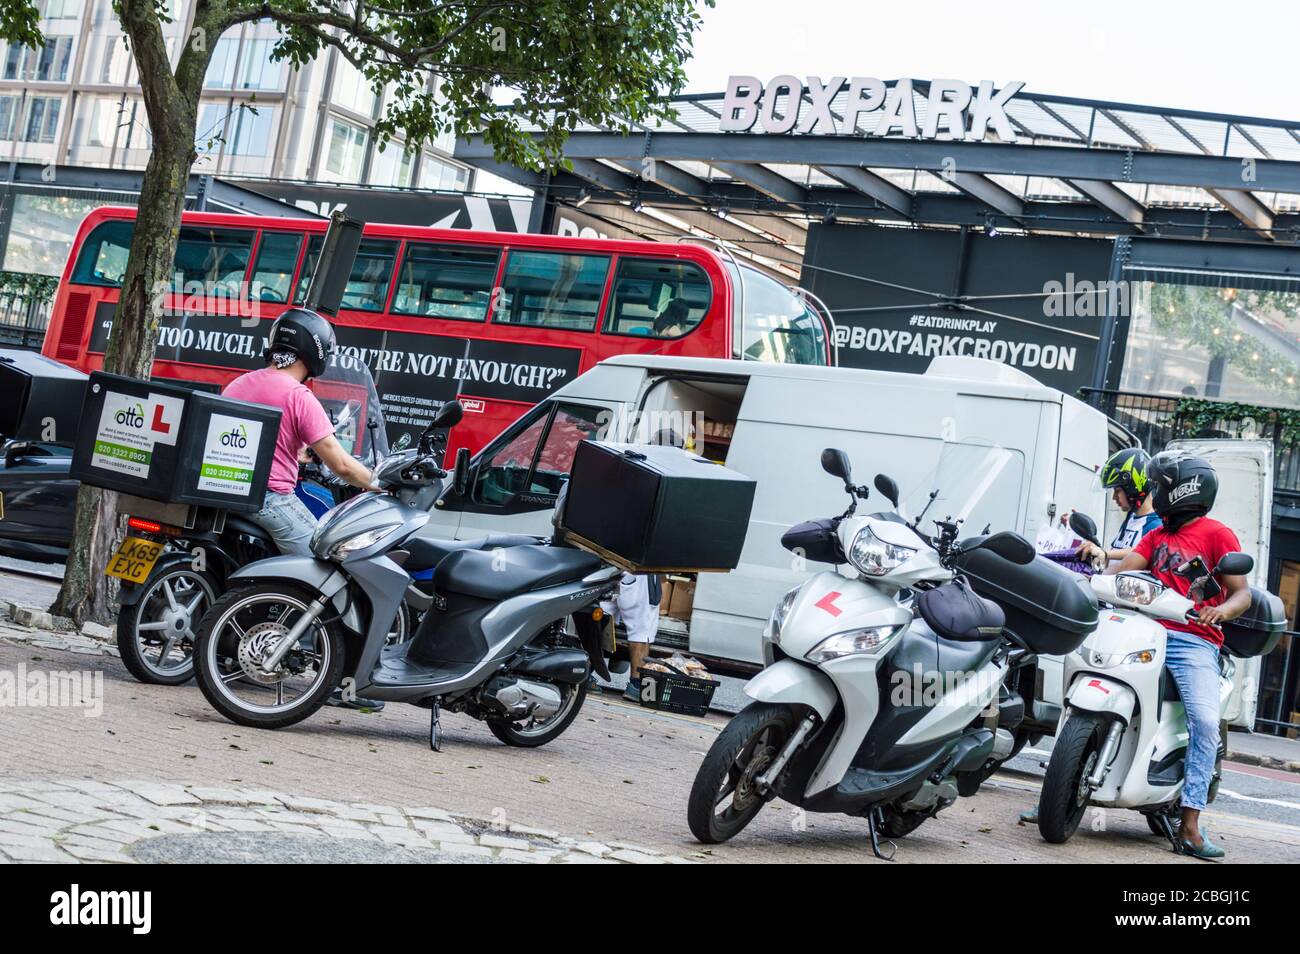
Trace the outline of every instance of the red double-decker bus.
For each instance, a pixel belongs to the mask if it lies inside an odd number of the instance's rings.
[[[467,445],[474,452],[530,406],[604,358],[624,353],[719,357],[819,365],[836,363],[832,320],[792,289],[710,247],[368,224],[335,322],[341,355],[366,362],[374,374],[391,441],[408,431],[413,438],[443,402],[459,397],[467,412],[448,451]],[[329,223],[274,217],[188,212],[183,215],[172,286],[154,301],[162,316],[153,375],[215,390],[245,370],[261,366],[269,323],[288,307],[302,301]],[[87,372],[101,367],[126,264],[135,218],[134,208],[101,208],[89,214],[78,231],[52,311],[42,353]]]

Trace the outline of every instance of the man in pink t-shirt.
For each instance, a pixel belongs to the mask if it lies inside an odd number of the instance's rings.
[[[303,382],[324,372],[336,345],[332,327],[322,316],[304,309],[290,309],[275,321],[270,332],[266,367],[239,376],[222,390],[226,397],[280,408],[282,413],[263,507],[250,518],[269,532],[282,553],[307,554],[316,519],[294,493],[297,481],[299,457],[305,447],[311,447],[327,468],[351,485],[368,490],[374,481],[371,471],[346,452],[334,435],[334,427],[321,404]]]

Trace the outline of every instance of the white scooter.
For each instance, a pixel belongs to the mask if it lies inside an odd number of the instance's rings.
[[[1063,844],[1077,829],[1088,805],[1139,810],[1154,834],[1166,837],[1178,852],[1175,828],[1183,782],[1188,736],[1185,710],[1171,674],[1165,667],[1167,630],[1158,620],[1195,621],[1194,603],[1144,571],[1092,576],[1090,585],[1098,600],[1112,608],[1103,611],[1101,624],[1076,652],[1065,657],[1066,707],[1046,773],[1039,808],[1039,829],[1046,841]],[[1232,691],[1233,659],[1268,653],[1276,644],[1285,625],[1285,612],[1279,597],[1251,586],[1252,606],[1246,614],[1222,626],[1225,638],[1219,680],[1220,712]],[[1197,559],[1175,571],[1193,580],[1192,591],[1207,600],[1222,591],[1217,577],[1249,574],[1255,562],[1247,553],[1229,553],[1211,571]],[[1090,518],[1073,513],[1070,526],[1080,537],[1096,542],[1096,526]],[[1217,760],[1208,800],[1216,795],[1220,773]],[[1218,759],[1226,753],[1222,732]]]
[[[972,795],[996,765],[1013,753],[1014,738],[1001,719],[1023,717],[1023,699],[1005,697],[1004,679],[1015,654],[1027,651],[1003,629],[1007,618],[998,604],[975,595],[965,581],[951,582],[963,555],[985,550],[1000,557],[1008,589],[1019,590],[1022,574],[1036,575],[1034,547],[1012,532],[957,542],[958,520],[935,521],[939,531],[933,539],[917,529],[923,512],[910,525],[896,512],[854,517],[857,501],[868,497],[868,489],[852,485],[845,452],[828,448],[822,455],[822,468],[842,481],[853,502],[845,515],[797,525],[784,535],[781,543],[807,560],[852,567],[853,577],[829,570],[816,574],[782,597],[763,634],[767,668],[744,687],[753,700],[718,736],[697,772],[688,807],[689,828],[700,841],[717,844],[741,832],[768,800],[778,797],[808,810],[868,817],[873,850],[881,858],[880,836],[904,836],[960,796]],[[1062,577],[1096,619],[1095,605],[1064,570],[1047,568]],[[879,475],[874,487],[897,506],[898,491],[892,479]]]

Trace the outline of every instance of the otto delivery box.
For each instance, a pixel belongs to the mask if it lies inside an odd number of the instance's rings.
[[[584,441],[577,446],[566,494],[562,524],[571,542],[597,553],[620,567],[638,573],[658,572],[727,571],[738,566],[755,493],[755,481],[690,452],[670,447]]]
[[[90,375],[69,474],[87,484],[165,502],[219,507],[235,511],[255,511],[261,508],[280,421],[280,410],[169,384],[95,372]]]

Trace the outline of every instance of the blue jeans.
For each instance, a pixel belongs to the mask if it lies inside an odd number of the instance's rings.
[[[1181,801],[1184,808],[1204,811],[1216,760],[1220,731],[1219,680],[1219,649],[1199,636],[1170,630],[1167,635],[1166,662],[1181,695],[1186,712],[1189,737],[1185,766],[1185,778]]]
[[[282,554],[310,555],[309,541],[317,526],[317,520],[295,494],[282,494],[267,490],[262,509],[250,516],[251,520],[268,531]]]

